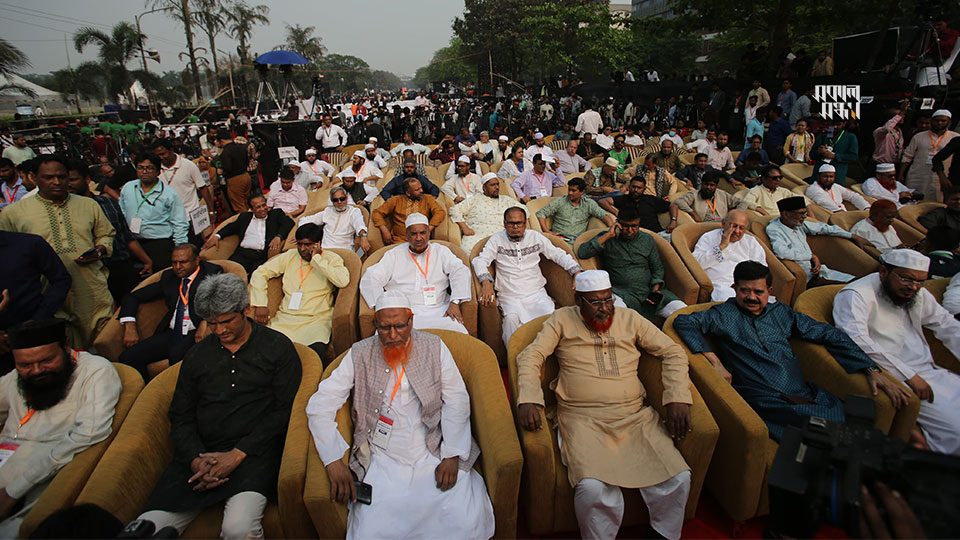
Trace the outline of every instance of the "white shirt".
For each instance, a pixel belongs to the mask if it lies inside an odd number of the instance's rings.
[[[405,295],[413,306],[431,305],[426,302],[423,291],[424,287],[435,287],[436,301],[433,305],[446,305],[452,300],[470,300],[472,277],[467,265],[448,248],[441,244],[430,242],[427,250],[419,254],[412,254],[407,243],[386,251],[381,261],[369,267],[362,275],[359,286],[361,295],[368,305],[374,308],[384,292],[398,291]]]
[[[636,135],[630,135],[625,137],[624,144],[631,146],[644,146],[644,140],[641,136],[634,134]]]
[[[289,191],[283,190],[280,180],[276,180],[271,184],[269,193],[266,200],[268,208],[278,208],[282,210],[286,213],[290,213],[298,210],[300,206],[305,206],[307,203],[307,194],[305,189],[294,181]]]
[[[208,185],[201,174],[197,164],[177,154],[177,159],[171,167],[161,166],[160,179],[175,190],[183,203],[187,215],[200,206],[197,190]]]
[[[816,182],[807,187],[805,194],[809,199],[829,212],[845,211],[844,201],[849,201],[859,210],[864,210],[869,208],[870,204],[859,194],[845,187],[835,183],[831,186],[830,190],[826,190]]]
[[[533,144],[524,150],[523,154],[524,164],[524,170],[531,170],[533,166],[533,157],[538,154],[545,158],[548,156],[554,157],[554,151],[547,145],[540,146]]]
[[[318,140],[323,148],[334,148],[346,144],[348,137],[345,131],[339,126],[335,124],[332,124],[328,127],[322,125],[318,128],[315,134],[315,139]]]
[[[885,199],[895,203],[898,209],[904,205],[900,203],[899,194],[903,192],[912,193],[914,191],[898,181],[893,190],[885,188],[875,177],[871,177],[862,184],[861,189],[865,195],[878,199]]]
[[[679,135],[675,134],[672,136],[668,134],[670,133],[666,133],[660,136],[660,141],[661,145],[665,140],[669,140],[673,142],[675,148],[680,148],[683,144],[683,139]]]
[[[892,226],[888,227],[886,232],[879,231],[869,218],[865,218],[854,225],[850,230],[851,234],[859,236],[867,240],[882,253],[889,251],[898,247],[903,243]]]
[[[738,242],[731,242],[722,252],[719,248],[723,233],[723,229],[716,229],[704,233],[697,242],[693,251],[693,255],[710,279],[714,286],[711,295],[711,301],[724,301],[736,295],[733,287],[733,273],[737,264],[746,261],[756,261],[766,266],[765,251],[757,239],[751,235],[745,234]]]
[[[448,197],[452,201],[456,201],[457,197],[467,198],[482,193],[482,181],[475,173],[469,173],[464,177],[457,175],[450,178],[440,187],[440,191]]]
[[[266,224],[266,218],[257,218],[254,214],[249,224],[240,243],[240,247],[253,250],[262,250],[266,248],[265,234]]]
[[[315,176],[325,176],[329,178],[335,175],[337,172],[336,168],[329,163],[323,160],[318,159],[311,163],[307,160],[301,162],[301,172],[306,171]]]
[[[919,373],[922,377],[927,378],[925,374],[940,369],[933,362],[932,354],[923,333],[924,328],[932,330],[935,336],[956,356],[960,357],[960,324],[949,312],[939,305],[931,293],[923,288],[919,289],[914,304],[908,309],[897,308],[881,294],[879,273],[874,273],[855,281],[844,287],[834,299],[833,314],[836,327],[844,331],[873,361],[886,370],[890,371],[901,380],[906,380]]]
[[[960,314],[960,274],[956,274],[950,281],[945,292],[943,299],[943,307],[949,312],[954,315]]]
[[[333,206],[328,206],[320,212],[299,219],[298,227],[311,223],[325,227],[321,244],[322,249],[335,248],[353,250],[354,240],[357,234],[362,231],[367,231],[367,227],[364,222],[362,212],[355,206],[348,205],[344,211],[340,212]]]
[[[495,289],[501,295],[516,297],[528,296],[545,287],[546,281],[539,267],[541,255],[556,263],[569,273],[573,274],[581,270],[579,264],[565,251],[557,247],[541,233],[528,229],[521,240],[517,242],[510,239],[505,230],[490,236],[481,253],[472,262],[473,270],[481,281],[491,278],[488,268],[492,263],[496,263],[496,272]]]
[[[375,155],[372,159],[367,155],[365,164],[370,164],[371,166],[376,168],[382,171],[388,167],[387,161],[379,155]]]
[[[603,133],[601,133],[596,136],[595,141],[597,145],[607,150],[612,149],[614,142],[614,137]]]
[[[367,161],[365,161],[359,172],[354,172],[351,165],[348,167],[336,175],[336,176],[342,180],[345,176],[355,176],[358,180],[362,181],[372,176],[379,178],[383,178],[383,172],[376,166]]]
[[[408,149],[412,150],[414,154],[424,154],[429,153],[429,148],[421,144],[417,143],[412,143],[408,145],[404,143],[401,143],[390,152],[394,156],[400,156],[404,151]]]
[[[596,111],[589,109],[579,114],[575,128],[581,135],[588,132],[596,136],[599,132],[602,126],[603,122],[600,114]]]

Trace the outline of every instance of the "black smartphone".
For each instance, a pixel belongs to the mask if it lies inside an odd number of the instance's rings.
[[[651,292],[648,296],[648,301],[654,305],[658,305],[663,299],[663,294],[660,292]]]
[[[356,492],[357,496],[357,502],[368,505],[372,504],[372,485],[359,481],[355,481]]]
[[[98,255],[98,250],[94,247],[81,254],[80,258],[85,259],[96,258]]]

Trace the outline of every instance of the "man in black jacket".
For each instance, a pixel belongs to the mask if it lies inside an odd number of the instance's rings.
[[[199,250],[193,244],[181,244],[173,248],[171,268],[163,271],[159,281],[133,291],[124,298],[120,306],[120,321],[123,328],[123,343],[126,350],[119,356],[119,362],[135,368],[148,380],[147,365],[167,359],[171,365],[179,362],[198,338],[198,330],[202,323],[195,310],[191,299],[202,280],[209,276],[223,273],[222,267],[199,259]],[[159,299],[164,300],[167,311],[153,335],[141,341],[136,319],[139,305]],[[200,331],[199,338],[206,332]]]
[[[266,199],[261,195],[253,195],[248,201],[252,211],[241,213],[236,220],[225,225],[207,240],[203,249],[215,247],[222,238],[229,236],[240,236],[240,243],[229,259],[243,266],[248,275],[272,256],[280,253],[286,238],[294,226],[294,221],[279,208],[271,209],[267,208]]]

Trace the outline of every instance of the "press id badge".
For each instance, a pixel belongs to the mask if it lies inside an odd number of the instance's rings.
[[[140,234],[142,225],[142,219],[139,217],[133,217],[129,223],[129,227],[130,231],[134,234]]]
[[[181,328],[181,332],[184,336],[188,335],[189,331],[193,329],[193,325],[187,313],[185,313],[182,322]]]
[[[423,298],[423,304],[429,306],[436,305],[437,301],[437,288],[434,286],[426,286],[422,288]]]
[[[382,450],[387,450],[387,446],[393,427],[394,420],[384,415],[380,415],[375,428],[371,436],[370,443],[374,446]]]
[[[935,156],[935,153],[931,152],[930,154],[929,152],[926,158],[926,165],[932,165],[933,161],[933,157]]]
[[[540,196],[543,197],[549,197],[550,195],[546,189],[545,188],[541,188],[540,192]]]
[[[303,295],[303,291],[297,291],[291,294],[290,300],[288,304],[288,310],[292,311],[296,311],[300,309],[301,304]]]
[[[19,447],[19,444],[11,440],[2,440],[0,443],[0,468],[11,457],[13,456],[16,451]]]

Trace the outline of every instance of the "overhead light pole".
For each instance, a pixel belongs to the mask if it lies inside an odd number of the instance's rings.
[[[143,16],[157,12],[168,11],[172,8],[168,7],[162,7],[149,10],[141,13],[135,16],[136,30],[137,28],[139,46],[142,64],[142,68],[144,72],[148,71],[145,54],[143,40],[143,35],[140,21]],[[154,118],[153,108],[149,97],[147,97],[148,110],[150,115],[152,121]],[[136,107],[136,103],[133,103],[134,107]]]

